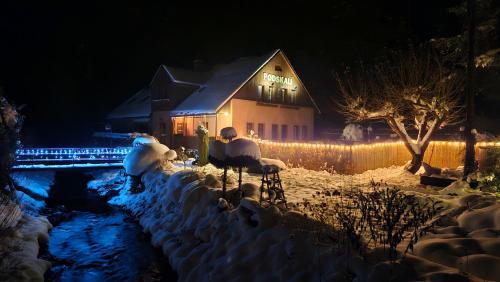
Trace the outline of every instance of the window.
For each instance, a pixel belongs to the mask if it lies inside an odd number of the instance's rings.
[[[290,97],[290,103],[292,104],[296,104],[296,100],[297,92],[296,90],[292,90]]]
[[[281,128],[281,139],[284,140],[288,139],[288,126],[286,125],[282,125]]]
[[[258,99],[261,100],[263,99],[264,86],[262,85],[258,85]]]
[[[280,93],[279,97],[281,102],[284,103],[286,102],[286,99],[287,89],[283,88],[280,88]]]
[[[277,65],[275,65],[275,71],[282,71],[282,70],[281,66]]]
[[[184,123],[182,122],[178,122],[176,126],[176,134],[184,134]]]
[[[277,140],[278,138],[278,125],[276,124],[272,124],[272,138],[273,140]]]
[[[307,126],[302,126],[302,138],[303,140],[307,140],[308,138],[308,130]]]
[[[298,125],[294,125],[293,128],[293,132],[294,140],[299,140],[300,138],[300,127]]]
[[[273,86],[269,86],[268,96],[268,100],[269,102],[272,101],[273,93]]]
[[[262,139],[266,138],[265,137],[265,127],[263,123],[259,123],[258,126],[258,137]]]
[[[161,136],[165,136],[167,134],[166,123],[164,122],[160,122],[160,132]]]
[[[255,133],[253,131],[254,129],[254,124],[250,122],[246,124],[246,131],[247,135],[251,135]]]

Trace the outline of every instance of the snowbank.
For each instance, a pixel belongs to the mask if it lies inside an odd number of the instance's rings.
[[[54,171],[21,171],[19,172],[13,172],[11,175],[17,185],[21,186],[23,191],[18,190],[17,195],[21,205],[22,210],[26,213],[36,216],[45,206],[45,200],[48,196],[49,189],[53,183],[54,175]]]
[[[480,195],[468,195],[460,199],[461,206],[450,210],[446,219],[441,221],[435,231],[422,239],[415,245],[414,254],[424,259],[450,268],[457,269],[462,272],[466,272],[480,279],[491,281],[498,281],[500,278],[500,235],[498,231],[500,228],[500,204],[495,197]]]
[[[287,218],[296,216],[295,212],[283,214],[275,207],[261,208],[258,202],[258,186],[246,184],[245,189],[253,189],[255,193],[244,193],[251,196],[242,199],[239,206],[231,210],[218,205],[220,190],[208,186],[204,174],[191,170],[172,172],[165,172],[158,169],[150,169],[141,177],[146,189],[142,194],[129,194],[125,192],[111,201],[115,203],[120,202],[138,216],[145,231],[152,234],[152,245],[162,248],[164,254],[169,257],[171,265],[177,272],[181,281],[319,281],[320,277],[333,276],[338,271],[333,260],[327,259],[332,253],[330,248],[320,245],[309,232],[295,232],[284,224]],[[312,263],[310,261],[324,261],[324,264]]]
[[[419,241],[413,252],[392,264],[379,258],[374,261],[365,261],[355,254],[335,251],[331,244],[324,244],[310,228],[316,224],[295,211],[283,212],[274,207],[264,208],[258,204],[260,174],[243,173],[243,188],[245,197],[233,208],[219,200],[221,193],[218,183],[223,171],[211,165],[184,170],[177,166],[172,166],[165,172],[158,163],[149,167],[141,177],[146,191],[133,195],[125,184],[118,195],[110,200],[111,204],[121,205],[137,216],[145,231],[152,234],[152,244],[162,249],[179,276],[180,281],[292,281],[387,281],[390,274],[397,281],[476,281],[498,277],[500,246],[498,232],[500,221],[500,206],[494,197],[482,195],[453,196],[440,194],[434,191],[432,196],[447,200],[452,204],[434,232],[430,233]],[[431,189],[419,185],[419,177],[407,173],[400,167],[390,167],[351,176],[293,168],[280,172],[289,202],[298,202],[305,198],[310,199],[321,189],[344,188],[361,185],[368,187],[370,180],[383,181],[414,193],[419,190]],[[118,174],[114,173],[106,178],[116,183]],[[228,174],[229,182],[234,183],[234,173],[231,169]],[[107,185],[103,182],[95,186]],[[464,276],[463,271],[470,273]]]
[[[33,217],[25,214],[21,220],[13,231],[0,237],[0,281],[44,281],[44,274],[51,266],[50,262],[38,258],[39,248],[39,244],[48,242],[49,237],[48,232],[52,226],[45,217]]]
[[[315,233],[309,231],[304,227],[316,224],[294,211],[284,213],[272,206],[268,208],[261,207],[258,202],[259,193],[258,185],[247,183],[242,186],[247,196],[233,210],[219,202],[220,190],[210,186],[213,177],[219,170],[212,166],[206,166],[198,170],[183,170],[173,167],[176,171],[164,171],[158,165],[147,170],[141,178],[146,190],[139,194],[132,194],[125,188],[110,203],[123,205],[139,218],[144,231],[152,234],[152,244],[162,249],[179,276],[179,281],[335,281],[350,276],[358,281],[385,281],[387,271],[387,262],[372,265],[364,261],[356,254],[344,254],[336,252],[331,244],[322,244]],[[402,276],[410,280],[423,279],[447,281],[459,281],[464,278],[457,269],[422,257],[410,255],[401,262]],[[293,173],[300,174],[299,180],[308,177],[313,179],[320,175],[326,178],[328,173],[310,172],[299,169]],[[257,175],[247,175],[247,180]],[[367,175],[359,178],[369,179]]]

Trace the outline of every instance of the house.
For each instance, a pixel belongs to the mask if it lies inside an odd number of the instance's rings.
[[[136,127],[144,129],[144,121],[148,121],[148,132],[159,138],[161,142],[171,146],[185,145],[190,146],[195,144],[196,136],[195,132],[198,124],[203,124],[207,127],[210,137],[216,137],[223,127],[234,126],[239,136],[246,136],[252,134],[262,139],[289,141],[306,141],[313,138],[314,126],[314,115],[319,109],[291,65],[288,59],[281,50],[277,50],[266,56],[249,58],[241,58],[222,66],[217,67],[210,72],[200,72],[177,69],[161,65],[155,74],[148,89],[143,89],[108,115],[108,119],[115,131],[134,131]],[[129,123],[128,129],[121,125]]]

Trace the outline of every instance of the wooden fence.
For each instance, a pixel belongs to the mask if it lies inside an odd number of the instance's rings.
[[[274,158],[280,159],[294,166],[298,166],[314,170],[334,170],[341,173],[360,173],[368,170],[395,165],[402,165],[411,160],[411,155],[402,142],[391,142],[349,145],[339,144],[288,143],[275,142],[262,140],[258,141],[261,151],[263,157]],[[462,165],[464,157],[465,147],[465,142],[433,141],[429,145],[424,157],[424,162],[431,164],[432,166],[454,168]],[[485,157],[485,148],[496,147],[500,147],[500,142],[479,142],[476,147],[476,157],[481,164]]]

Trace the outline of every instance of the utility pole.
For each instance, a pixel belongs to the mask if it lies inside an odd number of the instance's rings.
[[[475,158],[475,146],[476,140],[475,131],[473,127],[474,103],[474,87],[475,53],[474,48],[475,44],[476,16],[476,0],[467,0],[468,30],[468,41],[467,64],[466,75],[467,73],[466,88],[466,117],[464,135],[466,144],[465,147],[464,174],[463,178],[466,179],[468,175],[477,169],[477,164]]]

